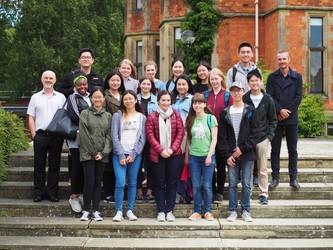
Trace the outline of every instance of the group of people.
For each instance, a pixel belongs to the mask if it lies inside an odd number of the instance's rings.
[[[278,70],[269,75],[265,93],[261,72],[251,60],[253,56],[252,47],[249,43],[243,43],[238,47],[239,62],[227,72],[227,77],[217,68],[212,68],[206,61],[201,61],[197,67],[197,83],[193,84],[189,76],[184,74],[185,65],[181,59],[175,58],[171,65],[172,77],[166,82],[156,79],[157,67],[156,62],[148,61],[144,66],[144,76],[137,81],[134,66],[129,59],[124,59],[116,70],[109,73],[104,81],[98,73],[91,71],[95,53],[90,49],[81,49],[78,60],[81,67],[67,74],[58,90],[54,89],[56,74],[48,70],[42,74],[43,89],[32,96],[27,110],[29,127],[34,143],[34,203],[46,199],[57,202],[60,161],[63,139],[45,131],[57,110],[65,106],[72,121],[80,126],[75,139],[68,139],[71,194],[69,202],[74,211],[82,214],[80,220],[102,220],[99,208],[102,192],[104,202],[115,203],[116,211],[113,221],[120,222],[125,217],[132,221],[138,220],[134,210],[135,202],[156,202],[158,221],[175,221],[174,210],[175,204],[183,201],[189,203],[193,198],[194,212],[188,220],[204,218],[210,221],[215,219],[211,211],[212,203],[222,203],[226,176],[226,165],[228,169],[229,214],[227,221],[235,221],[238,214],[238,203],[237,186],[241,181],[242,189],[240,214],[245,221],[253,221],[250,212],[250,202],[252,191],[251,179],[260,189],[259,200],[262,205],[268,205],[268,189],[274,189],[279,185],[280,157],[281,142],[284,130],[286,135],[289,155],[290,187],[299,188],[297,180],[297,110],[302,98],[302,77],[289,67],[290,57],[287,51],[279,51],[277,55]],[[267,157],[270,142],[272,146],[271,157],[272,165],[272,182],[268,186]],[[123,216],[123,206],[125,185],[127,185],[127,206]],[[45,168],[47,156],[49,165],[47,183],[45,187]],[[147,183],[146,196],[142,192],[142,182]],[[192,178],[183,180],[184,175]]]

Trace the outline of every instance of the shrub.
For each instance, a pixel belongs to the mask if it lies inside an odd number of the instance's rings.
[[[328,119],[324,113],[323,98],[318,95],[308,94],[304,94],[303,99],[299,108],[299,138],[318,136],[322,135],[324,132],[324,124]]]
[[[27,149],[29,145],[29,141],[27,135],[26,135],[23,121],[16,115],[12,113],[8,112],[1,108],[0,109],[0,139],[1,137],[0,144],[0,181],[4,179],[6,169],[8,166],[8,158],[11,153],[22,151]]]

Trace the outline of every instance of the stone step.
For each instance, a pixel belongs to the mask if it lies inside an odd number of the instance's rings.
[[[299,190],[295,190],[295,189],[289,186],[289,183],[280,183],[277,188],[269,192],[269,198],[272,199],[333,199],[333,183],[300,183],[301,187]],[[31,199],[34,197],[33,192],[33,182],[12,182],[4,181],[0,186],[0,198],[8,198]],[[67,199],[70,194],[70,187],[68,182],[59,182],[59,189],[58,198],[63,199]],[[260,191],[258,187],[254,187],[252,191],[252,195],[254,198],[259,196]],[[225,191],[224,193],[225,199],[228,199],[228,184],[226,183]],[[240,196],[241,189],[241,185],[239,185],[238,191]]]
[[[333,168],[298,168],[298,176],[297,178],[300,183],[305,182],[320,182],[325,183],[329,182],[333,183]],[[24,181],[33,181],[33,167],[12,167],[8,169],[5,181],[12,181],[10,182],[17,181],[21,182]],[[60,173],[59,178],[60,181],[65,182],[69,180],[68,168],[66,167],[60,169]],[[280,182],[289,182],[289,177],[288,171],[286,168],[282,168],[280,174]],[[269,167],[268,172],[269,180],[271,180],[271,170]]]
[[[321,155],[300,155],[298,159],[298,168],[333,168],[333,156]],[[34,163],[33,162],[33,153],[30,151],[21,152],[12,154],[9,158],[9,165],[12,167],[32,167]],[[61,167],[68,168],[67,157],[68,157],[66,153],[63,153],[61,159]],[[281,168],[288,168],[288,156],[281,156]],[[268,166],[271,166],[269,158],[268,160]]]
[[[269,200],[269,205],[267,206],[260,205],[258,199],[251,200],[251,213],[254,218],[333,218],[333,200]],[[79,219],[80,215],[72,211],[68,202],[68,200],[60,200],[57,204],[46,200],[35,204],[31,199],[1,199],[0,201],[0,217],[70,217]],[[157,214],[156,204],[142,203],[144,204],[135,204],[134,213],[140,218],[155,218]],[[193,204],[176,204],[174,213],[177,218],[188,218],[193,212]],[[212,204],[212,212],[216,218],[227,218],[228,214],[228,199],[219,204]],[[115,204],[109,204],[102,202],[100,204],[100,211],[103,216],[110,217],[114,216],[116,212],[115,208]],[[126,201],[124,204],[124,211],[126,208]]]
[[[333,239],[274,239],[248,239],[244,240],[236,239],[224,239],[218,238],[214,239],[200,238],[196,239],[190,238],[151,239],[145,238],[131,238],[130,240],[127,238],[103,238],[81,237],[53,237],[47,236],[43,237],[39,236],[32,237],[12,236],[0,236],[0,248],[5,249],[20,249],[24,250],[29,249],[66,249],[70,250],[85,249],[109,249],[126,250],[130,249],[135,250],[149,250],[158,249],[181,250],[193,250],[197,249],[214,250],[241,250],[258,249],[281,250],[290,249],[288,250],[332,249]]]
[[[244,222],[240,217],[233,223],[225,221],[227,219],[216,219],[213,221],[207,221],[203,219],[195,221],[190,221],[186,218],[177,218],[175,222],[169,223],[165,223],[157,222],[155,218],[140,218],[136,221],[129,221],[125,219],[119,223],[114,223],[110,217],[104,217],[103,222],[97,222],[93,221],[83,222],[75,218],[70,218],[58,217],[54,218],[38,217],[4,217],[0,219],[0,235],[5,236],[54,236],[73,237],[120,238],[226,238],[243,239],[296,238],[333,238],[333,219],[322,218],[314,219],[255,219],[253,223]]]

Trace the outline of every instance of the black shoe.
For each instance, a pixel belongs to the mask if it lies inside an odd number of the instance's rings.
[[[299,182],[298,184],[297,180],[291,180],[290,182],[290,186],[294,188],[299,189],[300,187]]]
[[[112,196],[105,197],[103,201],[107,203],[115,203],[115,197],[111,195]]]
[[[224,198],[222,194],[216,193],[213,197],[213,203],[216,204],[221,204]]]
[[[56,196],[50,195],[49,194],[48,199],[49,201],[54,202],[58,202],[59,200]]]
[[[144,196],[141,194],[140,194],[136,196],[136,202],[139,203],[143,203],[144,201]]]
[[[43,197],[39,195],[37,196],[32,200],[35,202],[41,202],[43,199]]]
[[[257,176],[253,176],[253,186],[258,187],[258,177]]]
[[[279,180],[277,179],[272,179],[272,181],[269,185],[269,188],[272,189],[276,188],[279,184]]]

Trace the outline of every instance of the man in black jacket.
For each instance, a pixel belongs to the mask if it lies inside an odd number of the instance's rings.
[[[261,205],[268,205],[268,181],[267,164],[267,160],[270,144],[270,143],[274,137],[274,135],[278,120],[277,119],[274,101],[271,96],[264,92],[260,87],[262,81],[262,77],[258,69],[254,69],[248,73],[247,77],[248,83],[251,89],[243,97],[244,103],[254,106],[256,109],[258,117],[259,133],[259,142],[256,146],[256,150],[258,157],[257,163],[258,169],[258,185],[260,189],[259,199]]]
[[[82,73],[87,79],[88,83],[88,92],[91,93],[92,89],[97,86],[104,88],[104,84],[103,79],[99,74],[93,71],[92,70],[92,65],[94,62],[94,52],[89,48],[84,48],[79,51],[79,56],[78,61],[80,65],[80,68],[70,72],[64,77],[63,82],[59,89],[58,90],[59,92],[64,94],[66,98],[71,94],[74,93],[74,83],[73,85],[74,76],[78,74],[78,73]]]
[[[279,185],[280,169],[280,157],[281,143],[283,135],[283,132],[285,132],[288,150],[289,159],[288,166],[290,181],[290,186],[298,189],[300,186],[297,180],[297,167],[298,155],[297,151],[298,133],[298,108],[302,99],[302,76],[289,67],[290,61],[290,57],[288,51],[282,50],[277,53],[277,60],[279,67],[279,69],[269,75],[267,82],[267,93],[273,97],[276,109],[278,120],[278,124],[275,132],[275,136],[272,141],[271,159],[272,175],[272,181],[269,188],[273,189]]]

